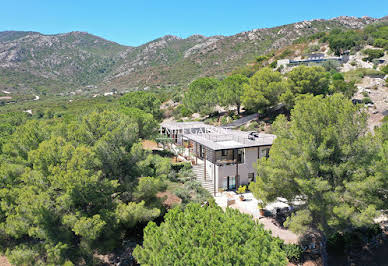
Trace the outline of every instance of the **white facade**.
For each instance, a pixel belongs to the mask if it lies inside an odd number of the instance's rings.
[[[201,125],[197,122],[192,124],[186,123],[164,124],[160,133],[167,132],[166,135],[174,139],[177,145],[186,148],[180,154],[187,160],[191,161],[194,169],[197,176],[197,180],[201,180],[203,186],[207,188],[211,192],[215,194],[221,189],[226,190],[232,190],[241,185],[247,185],[251,182],[256,180],[256,166],[259,158],[268,157],[269,150],[276,136],[270,134],[266,134],[254,132],[246,132],[235,130],[223,129],[219,130],[214,127]],[[197,128],[205,127],[205,133],[197,131],[193,133]]]
[[[225,182],[228,177],[235,177],[238,173],[239,179],[239,185],[247,185],[251,182],[256,180],[256,166],[259,158],[267,157],[267,152],[270,146],[263,146],[259,147],[252,147],[244,149],[244,163],[233,164],[215,165],[216,185],[217,188],[225,188]]]
[[[199,159],[197,161],[198,164],[203,166],[206,170],[206,174],[211,182],[215,182],[215,187],[217,190],[222,189],[230,189],[226,186],[227,184],[227,179],[228,177],[234,181],[237,173],[239,177],[239,185],[247,185],[251,182],[256,180],[256,167],[259,158],[267,157],[270,146],[266,146],[254,147],[244,148],[244,159],[243,163],[223,164],[215,164],[208,160],[204,161]]]

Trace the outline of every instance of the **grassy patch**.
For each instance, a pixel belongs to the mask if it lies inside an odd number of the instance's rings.
[[[353,81],[356,83],[360,82],[365,76],[384,76],[384,72],[373,69],[360,68],[358,68],[360,69],[351,70],[347,72],[344,73],[345,80],[348,81]]]

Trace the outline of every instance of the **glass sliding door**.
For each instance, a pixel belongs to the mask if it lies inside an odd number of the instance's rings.
[[[228,177],[229,181],[229,190],[233,190],[236,189],[236,181],[234,176],[232,177]]]
[[[224,177],[223,184],[223,189],[226,190],[235,190],[236,188],[236,178],[233,176],[229,176],[225,178]]]

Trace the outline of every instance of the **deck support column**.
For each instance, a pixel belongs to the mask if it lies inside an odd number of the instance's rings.
[[[238,151],[237,149],[233,150],[235,151],[236,159],[236,174],[235,178],[236,188],[237,190],[239,186],[239,171],[238,164],[239,166],[238,159]]]
[[[216,176],[216,166],[214,163],[213,167],[214,171],[213,172],[213,179],[214,189],[213,193],[214,191],[214,196],[216,196],[216,186],[217,188],[216,183],[216,179],[217,181]]]
[[[204,165],[204,179],[206,182],[206,159],[207,153],[206,152],[206,148],[202,149],[204,150],[204,159],[203,157]]]
[[[197,166],[198,162],[198,146],[196,141],[195,144],[195,149],[196,147],[195,154],[195,163]]]

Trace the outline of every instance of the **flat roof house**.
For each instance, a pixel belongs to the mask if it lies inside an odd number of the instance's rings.
[[[258,158],[267,157],[269,154],[269,150],[276,136],[271,134],[266,134],[254,132],[246,132],[207,125],[201,122],[169,122],[161,124],[161,133],[167,137],[172,139],[174,144],[185,147],[182,154],[186,159],[191,161],[197,178],[205,188],[215,195],[220,189],[227,190],[233,190],[237,188],[241,185],[246,185],[255,180],[256,172],[254,166],[257,162]]]

